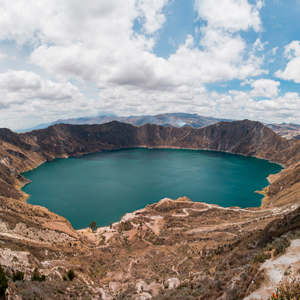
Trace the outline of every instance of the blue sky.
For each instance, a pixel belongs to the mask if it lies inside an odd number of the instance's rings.
[[[277,0],[113,0],[95,1],[91,0],[35,1],[1,0],[0,8],[0,126],[15,129],[26,128],[59,119],[112,113],[125,116],[174,112],[198,113],[202,115],[236,119],[246,118],[271,123],[293,122],[300,123],[300,100],[299,96],[300,72],[300,2],[296,0],[285,1]]]

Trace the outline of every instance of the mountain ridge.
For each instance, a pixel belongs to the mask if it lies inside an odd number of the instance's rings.
[[[198,128],[206,127],[222,121],[235,121],[231,119],[217,118],[186,113],[167,113],[163,114],[153,115],[131,116],[127,117],[112,115],[102,115],[94,117],[84,117],[65,119],[60,119],[54,122],[41,124],[29,129],[19,130],[15,132],[22,133],[32,131],[38,129],[44,129],[50,126],[62,123],[63,124],[84,125],[101,124],[116,121],[137,126],[141,126],[147,124],[146,123],[159,125],[167,127],[183,127],[188,126]],[[300,139],[300,125],[290,123],[275,124],[263,124],[270,128],[281,136],[287,139]]]
[[[19,130],[16,132],[21,133],[26,132],[38,129],[44,129],[50,126],[62,123],[64,124],[83,125],[101,124],[116,121],[133,125],[139,126],[147,124],[155,124],[165,126],[178,127],[187,126],[191,126],[195,128],[199,128],[214,124],[221,121],[233,121],[229,119],[218,118],[203,116],[195,114],[181,113],[167,113],[165,114],[152,115],[132,116],[127,117],[112,115],[102,115],[94,117],[85,117],[65,119],[60,119],[54,122],[41,124],[29,129]]]

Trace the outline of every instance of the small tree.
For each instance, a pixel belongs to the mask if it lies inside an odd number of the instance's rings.
[[[3,267],[0,264],[0,296],[3,296],[4,295],[6,290],[8,286],[8,281],[6,275],[5,275]]]
[[[73,270],[69,270],[67,274],[68,277],[71,282],[76,276]]]
[[[98,230],[97,229],[97,225],[95,221],[93,221],[90,225],[89,227],[94,231]]]

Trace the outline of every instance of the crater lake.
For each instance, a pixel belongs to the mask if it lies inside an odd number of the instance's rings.
[[[261,205],[262,195],[255,194],[255,190],[260,190],[269,184],[267,178],[270,174],[278,173],[282,169],[280,165],[256,158],[211,151],[193,150],[151,149],[138,148],[109,151],[85,155],[81,157],[71,157],[67,159],[56,159],[52,162],[48,162],[29,172],[22,174],[33,182],[24,187],[23,191],[32,196],[27,200],[30,204],[43,206],[69,220],[75,229],[87,228],[93,220],[101,227],[117,221],[125,214],[157,202],[165,197],[173,199],[186,196],[193,201],[211,203],[226,207],[235,206],[244,207],[257,207]]]

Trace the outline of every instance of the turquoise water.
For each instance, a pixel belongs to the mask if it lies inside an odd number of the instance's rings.
[[[212,203],[227,207],[232,206],[249,207],[260,206],[262,196],[253,192],[268,186],[267,175],[277,173],[281,170],[281,166],[262,160],[219,152],[187,150],[143,149],[125,149],[127,150],[107,151],[88,155],[78,158],[56,159],[52,162],[46,163],[34,170],[23,174],[33,182],[24,187],[23,191],[31,195],[28,202],[35,205],[41,205],[68,219],[75,229],[87,227],[92,221],[96,221],[98,226],[108,225],[112,222],[118,221],[124,214],[144,207],[166,197],[174,199],[185,195],[194,201]]]

